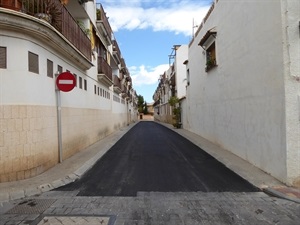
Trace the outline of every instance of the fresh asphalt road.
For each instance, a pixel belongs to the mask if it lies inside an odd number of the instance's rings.
[[[175,132],[157,123],[148,121],[144,121],[138,123],[121,138],[82,178],[66,186],[59,188],[62,191],[70,191],[79,190],[78,196],[136,196],[138,192],[192,192],[196,191],[209,192],[251,192],[258,191],[258,189],[223,165],[211,156],[189,141]]]

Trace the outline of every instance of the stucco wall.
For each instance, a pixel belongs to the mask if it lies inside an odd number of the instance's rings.
[[[218,2],[213,11],[191,45],[189,51],[190,85],[187,92],[187,112],[189,120],[185,127],[243,158],[279,179],[290,184],[287,173],[287,153],[286,120],[285,101],[284,65],[281,7],[281,1],[236,1],[224,0]],[[217,31],[216,42],[217,67],[205,73],[205,52],[198,44],[207,31],[215,26]],[[293,147],[289,151],[299,155],[299,150]]]
[[[0,166],[0,182],[10,181],[23,179],[38,175],[58,163],[59,156],[58,151],[57,118],[56,107],[52,106],[24,105],[0,105],[0,125],[1,129],[0,138],[0,151],[1,155]],[[121,127],[127,125],[126,114],[115,114],[110,111],[103,110],[76,108],[68,108],[62,107],[62,144],[63,160],[110,134]]]
[[[57,72],[57,66],[60,65],[64,71],[68,70],[77,75],[77,83],[80,77],[87,82],[87,90],[79,88],[79,84],[70,92],[61,92],[62,140],[63,159],[65,159],[109,134],[133,121],[128,115],[130,108],[133,115],[134,109],[125,102],[113,102],[113,92],[95,79],[96,75],[92,76],[79,64],[74,63],[71,57],[82,58],[81,54],[66,57],[64,49],[56,48],[54,44],[41,38],[39,32],[49,31],[49,28],[35,21],[28,20],[28,23],[24,23],[24,28],[29,27],[40,28],[34,36],[29,32],[20,30],[14,26],[9,29],[0,29],[0,46],[7,48],[7,68],[0,69],[0,182],[19,180],[38,175],[59,162],[58,149],[57,118],[55,84],[55,78],[47,77],[47,59],[53,61],[53,73]],[[28,51],[38,54],[39,62],[39,73],[28,72]],[[94,85],[110,94],[110,98],[94,92]],[[57,45],[66,45],[63,39],[58,39]],[[22,20],[14,18],[16,23],[22,23]],[[92,71],[96,72],[93,67]]]
[[[300,14],[300,1],[286,0],[282,2],[282,7],[281,11],[282,15],[283,48],[285,88],[286,130],[286,135],[287,143],[286,147],[287,155],[287,178],[288,182],[296,186],[300,187],[300,32],[299,28]]]
[[[175,69],[176,71],[176,82],[177,96],[179,99],[186,96],[186,83],[187,85],[186,76],[186,67],[183,63],[188,57],[188,46],[186,45],[181,45],[176,51]]]

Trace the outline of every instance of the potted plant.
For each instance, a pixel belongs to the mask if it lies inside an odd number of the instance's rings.
[[[57,28],[61,22],[62,4],[59,2],[55,0],[24,0],[23,5],[24,11],[28,14],[32,15],[40,19],[42,19],[48,22]]]
[[[216,66],[216,62],[215,59],[211,58],[208,58],[206,62],[206,69],[205,67],[206,72],[210,70],[212,68]]]
[[[35,16],[46,21],[50,23],[55,22],[57,19],[61,14],[61,5],[57,4],[57,1],[53,0],[45,0],[41,2],[43,3],[39,5],[37,13],[35,13]]]
[[[179,104],[179,100],[176,96],[172,96],[169,100],[168,103],[169,101],[170,106],[172,106],[173,110],[172,109],[173,115],[173,126],[176,128],[181,128],[182,123],[181,122],[181,109]]]

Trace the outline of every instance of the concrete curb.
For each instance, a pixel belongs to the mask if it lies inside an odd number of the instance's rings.
[[[281,198],[283,199],[292,201],[296,203],[300,204],[300,199],[298,198],[289,196],[272,188],[268,187],[269,188],[264,188],[262,189],[265,193],[275,197]]]
[[[68,184],[78,179],[84,175],[103,155],[120,139],[133,127],[139,122],[139,121],[124,127],[123,127],[111,134],[98,141],[99,142],[105,142],[106,139],[108,142],[104,144],[99,152],[95,154],[92,158],[90,158],[79,166],[76,170],[68,174],[63,175],[61,178],[49,181],[49,183],[41,183],[38,185],[31,185],[25,188],[22,188],[22,183],[24,180],[17,181],[17,186],[14,190],[5,192],[0,190],[0,204],[13,200],[21,199],[27,197],[40,194],[57,188]],[[48,173],[52,173],[51,169],[43,173],[46,177]],[[86,148],[87,149],[91,148],[98,143],[97,142],[92,145]],[[30,178],[27,180],[34,179],[35,178]],[[62,166],[62,171],[65,168]],[[66,159],[63,163],[67,161]],[[76,163],[76,161],[73,162]]]
[[[247,162],[236,156],[234,154],[222,149],[210,142],[195,134],[183,129],[176,129],[170,124],[165,123],[157,121],[153,121],[168,128],[179,134],[185,138],[189,140],[203,150],[215,158],[223,164],[228,168],[240,176],[265,193],[272,196],[292,201],[296,203],[300,203],[300,197],[292,197],[287,194],[292,193],[293,188],[287,187],[282,183],[266,173]],[[283,187],[287,190],[283,191],[276,190],[276,187]]]

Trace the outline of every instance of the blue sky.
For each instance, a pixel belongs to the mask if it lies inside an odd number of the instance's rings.
[[[153,102],[152,97],[157,86],[159,75],[163,74],[169,67],[169,55],[171,54],[173,45],[179,45],[188,44],[191,39],[192,33],[193,19],[196,26],[199,25],[210,7],[212,0],[104,0],[96,2],[101,2],[106,12],[125,61],[133,81],[133,86],[139,95],[142,95],[147,103]]]

